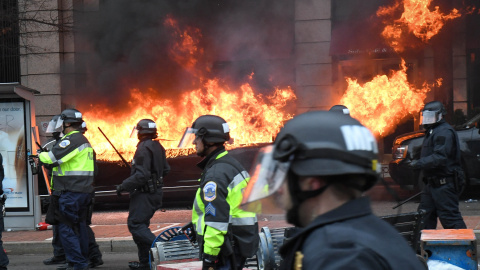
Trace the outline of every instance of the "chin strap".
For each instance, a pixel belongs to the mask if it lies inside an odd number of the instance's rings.
[[[287,221],[292,224],[296,226],[301,227],[300,219],[299,214],[299,208],[304,201],[308,199],[319,195],[323,193],[331,184],[331,182],[327,182],[324,186],[318,189],[314,190],[305,191],[301,191],[299,183],[299,177],[293,173],[289,172],[287,178],[290,196],[292,201],[292,208],[287,211]]]

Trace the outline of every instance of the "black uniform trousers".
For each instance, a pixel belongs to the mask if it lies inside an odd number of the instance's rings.
[[[139,262],[143,264],[149,264],[149,252],[152,244],[156,237],[149,228],[150,220],[153,216],[156,210],[160,209],[162,202],[162,198],[163,192],[160,186],[155,193],[152,193],[136,191],[130,193],[129,215],[127,221],[128,228],[136,245],[137,245],[138,251]]]
[[[449,182],[435,187],[429,183],[424,187],[421,197],[421,202],[417,208],[426,210],[426,214],[424,217],[424,229],[436,229],[437,225],[437,218],[439,218],[444,229],[466,229],[466,226],[459,210],[459,198],[453,182]]]

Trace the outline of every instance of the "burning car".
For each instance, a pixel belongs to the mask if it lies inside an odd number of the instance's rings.
[[[417,188],[420,189],[423,185],[422,179],[423,177],[421,171],[412,169],[402,162],[406,159],[419,159],[424,135],[424,131],[419,131],[413,132],[398,136],[395,138],[392,150],[392,160],[389,164],[389,172],[392,179],[397,183],[403,187],[411,189]],[[480,131],[479,127],[480,113],[463,124],[455,127],[459,138],[461,154],[461,163],[467,179],[467,185],[480,185]]]
[[[167,158],[171,169],[170,173],[164,178],[163,197],[163,205],[169,207],[191,207],[198,187],[198,180],[202,171],[196,165],[202,158],[194,154]],[[95,204],[126,204],[129,200],[128,194],[118,197],[116,194],[116,185],[120,184],[122,181],[130,175],[130,169],[122,163],[117,161],[109,162],[110,161],[97,160],[98,174],[95,178]],[[251,146],[241,147],[228,150],[230,154],[238,160],[248,172],[260,147],[259,145]],[[45,185],[40,185],[40,193],[46,199],[47,189]],[[43,205],[49,200],[42,200]],[[41,179],[39,182],[44,183]],[[46,205],[41,208],[44,209]]]

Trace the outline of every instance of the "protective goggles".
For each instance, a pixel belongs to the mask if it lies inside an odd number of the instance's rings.
[[[178,145],[178,148],[185,148],[191,146],[196,137],[196,132],[198,132],[198,129],[190,128],[190,127],[186,129]]]
[[[285,207],[284,196],[286,191],[282,186],[282,185],[287,177],[287,173],[291,165],[291,161],[281,162],[277,160],[273,159],[273,144],[262,148],[259,152],[252,168],[251,177],[243,194],[243,198],[241,208],[247,211],[259,213],[279,214],[284,212]]]
[[[63,121],[60,117],[56,119],[52,119],[49,123],[47,127],[45,132],[47,133],[62,132],[63,128]]]
[[[442,114],[438,112],[425,110],[426,111],[422,111],[420,115],[420,123],[423,125],[427,125],[436,123],[442,119]]]

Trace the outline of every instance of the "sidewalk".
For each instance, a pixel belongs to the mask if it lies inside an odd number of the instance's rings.
[[[8,254],[53,254],[53,249],[51,244],[52,238],[52,230],[38,231],[6,231],[2,233],[3,246]],[[95,234],[96,240],[99,245],[102,252],[114,252],[118,253],[135,251],[137,248],[133,240],[126,224],[117,224],[116,223],[101,225],[93,225],[91,226]],[[177,226],[180,226],[186,223],[152,223],[150,227],[153,233],[157,235],[166,229]],[[258,222],[260,228],[266,226],[270,228],[277,228],[291,226],[282,220],[276,220],[268,221],[262,220]]]

